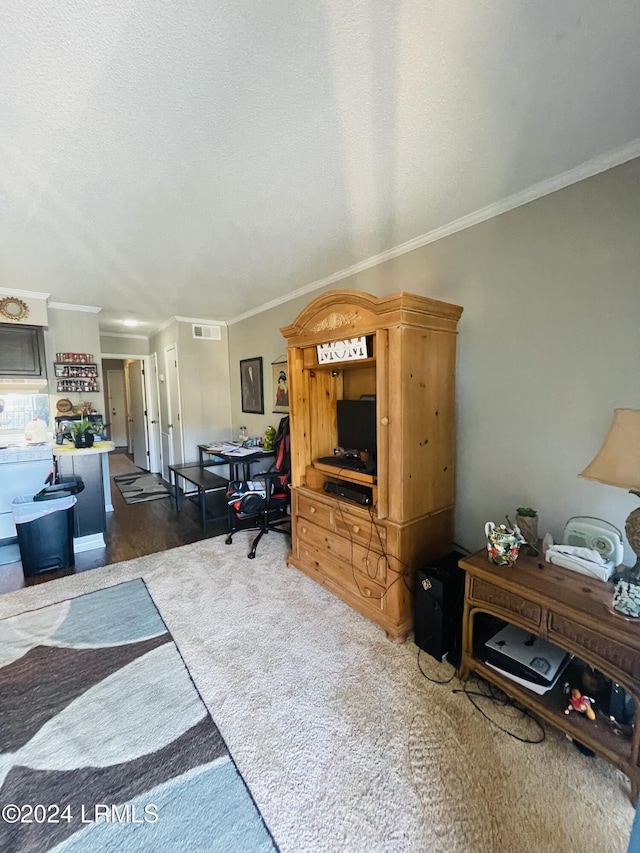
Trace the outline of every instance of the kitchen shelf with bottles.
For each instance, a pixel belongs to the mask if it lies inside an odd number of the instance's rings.
[[[63,379],[57,381],[57,393],[75,393],[97,392],[100,390],[97,379]]]
[[[99,391],[98,374],[98,368],[95,363],[74,361],[54,362],[54,375],[57,380],[57,392],[62,393],[69,393],[78,392],[82,393]]]
[[[54,362],[54,376],[58,379],[97,379],[98,375],[98,366],[94,363],[66,363]]]

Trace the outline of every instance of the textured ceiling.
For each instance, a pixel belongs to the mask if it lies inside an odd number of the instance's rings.
[[[2,0],[0,16],[0,286],[51,293],[52,300],[102,306],[101,328],[121,332],[125,315],[146,321],[145,331],[174,315],[227,320],[431,231],[640,138],[640,4],[635,0],[536,0],[268,0]]]

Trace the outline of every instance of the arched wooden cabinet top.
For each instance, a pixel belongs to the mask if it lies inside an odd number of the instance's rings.
[[[401,292],[380,298],[358,290],[334,290],[320,295],[304,308],[291,325],[282,328],[281,332],[291,345],[301,345],[371,334],[380,329],[398,325],[445,330],[455,333],[457,324],[463,309],[456,305],[409,293]]]

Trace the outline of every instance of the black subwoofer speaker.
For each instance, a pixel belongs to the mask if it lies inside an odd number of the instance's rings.
[[[456,667],[460,664],[462,639],[462,624],[464,596],[465,572],[458,567],[458,561],[463,555],[457,552],[451,553],[417,570],[414,600],[414,640],[416,645],[439,661],[447,660]]]

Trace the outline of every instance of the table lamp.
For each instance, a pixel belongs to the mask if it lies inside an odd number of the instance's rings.
[[[614,410],[614,417],[608,433],[600,449],[594,458],[579,476],[606,484],[621,487],[640,497],[640,410],[619,408]],[[635,565],[614,576],[614,582],[617,578],[613,606],[627,615],[640,616],[640,506],[631,512],[626,520],[625,531],[629,544],[637,557]]]

